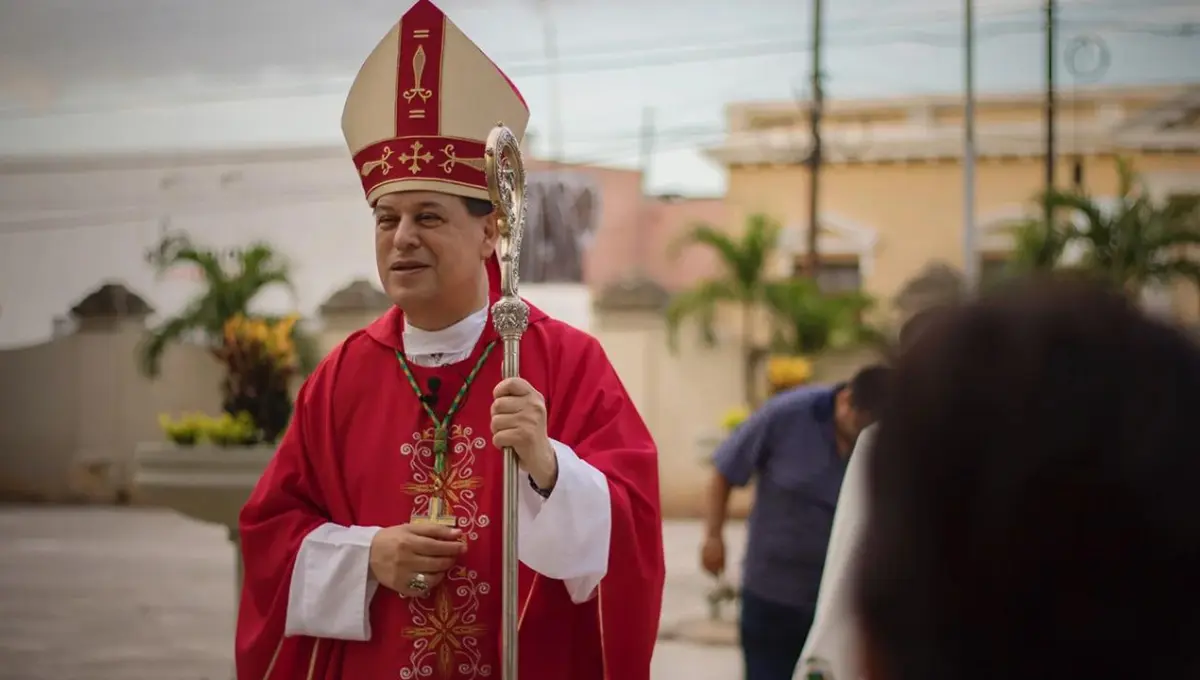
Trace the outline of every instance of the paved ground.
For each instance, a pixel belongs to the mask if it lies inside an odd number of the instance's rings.
[[[234,614],[234,559],[223,529],[190,521],[169,513],[142,509],[77,508],[33,508],[0,506],[0,680],[228,680],[232,674],[231,648]],[[666,532],[668,583],[663,620],[666,625],[705,614],[704,593],[709,584],[695,565],[699,527],[693,523],[670,523]],[[701,647],[678,642],[661,643],[654,661],[654,680],[741,680],[737,655],[731,647]],[[740,531],[734,531],[731,553],[740,554]]]

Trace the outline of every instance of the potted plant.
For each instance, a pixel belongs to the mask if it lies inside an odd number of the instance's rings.
[[[226,376],[222,384],[223,406],[226,415],[252,430],[245,437],[245,444],[276,442],[288,424],[292,410],[289,384],[298,371],[298,355],[293,333],[297,318],[293,315],[280,320],[253,318],[238,314],[226,322],[223,333],[224,343],[214,352],[226,368]]]

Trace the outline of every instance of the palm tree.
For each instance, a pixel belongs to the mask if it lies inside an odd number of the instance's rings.
[[[884,334],[863,322],[863,315],[875,305],[872,298],[860,292],[848,292],[836,294],[823,293],[812,279],[798,278],[768,283],[765,293],[766,304],[778,325],[775,341],[775,350],[794,355],[813,355],[834,347],[883,342]]]
[[[703,281],[690,290],[677,294],[668,306],[666,313],[670,341],[674,347],[679,327],[685,319],[694,318],[698,323],[702,338],[707,345],[716,343],[715,325],[718,307],[723,304],[734,304],[740,307],[742,319],[743,386],[746,402],[754,404],[756,400],[755,366],[760,358],[753,341],[753,319],[755,311],[765,302],[768,275],[771,258],[777,248],[780,229],[779,224],[765,215],[757,214],[749,217],[740,236],[734,236],[719,228],[703,223],[695,225],[672,245],[671,252],[676,255],[686,246],[703,246],[715,252],[724,271],[721,276]]]
[[[1014,232],[1016,243],[1013,264],[1018,271],[1047,270],[1063,266],[1066,253],[1074,245],[1080,246],[1081,260],[1074,266],[1084,272],[1098,276],[1132,294],[1138,294],[1148,285],[1170,283],[1181,277],[1200,285],[1200,264],[1186,250],[1200,243],[1200,196],[1179,196],[1156,202],[1147,192],[1129,163],[1118,158],[1119,190],[1115,205],[1103,206],[1082,191],[1051,191],[1040,196],[1042,204],[1063,217],[1048,224],[1043,220],[1032,220],[1018,225]]]
[[[277,285],[292,289],[289,265],[272,247],[264,243],[256,243],[239,252],[232,266],[227,266],[217,251],[196,247],[186,236],[174,235],[164,238],[148,258],[160,274],[181,266],[196,266],[204,280],[206,290],[188,304],[180,314],[164,321],[151,331],[139,348],[139,365],[144,374],[152,378],[159,376],[162,356],[168,346],[189,337],[197,338],[214,349],[221,344],[225,322],[239,314],[248,315],[250,302],[264,289]],[[293,335],[302,372],[309,372],[318,361],[316,345],[313,338],[294,330]]]

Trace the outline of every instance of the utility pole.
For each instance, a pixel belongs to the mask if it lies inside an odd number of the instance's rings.
[[[820,173],[823,157],[821,129],[824,101],[822,85],[822,8],[824,0],[813,0],[812,38],[813,59],[812,64],[812,95],[810,111],[811,133],[811,148],[808,161],[810,171],[809,208],[809,219],[805,268],[807,276],[815,282],[818,277],[820,263],[819,244],[819,219]]]
[[[642,174],[642,191],[644,195],[647,191],[649,174],[652,167],[656,133],[655,116],[656,112],[653,107],[645,106],[643,110],[642,121],[639,140],[639,167]]]
[[[1046,0],[1045,6],[1046,76],[1045,115],[1046,134],[1045,145],[1045,191],[1049,194],[1055,186],[1056,138],[1056,103],[1055,80],[1056,44],[1056,0]],[[1047,224],[1052,223],[1053,213],[1048,202],[1045,207],[1045,219]]]
[[[556,24],[552,12],[550,0],[538,0],[538,4],[543,15],[544,41],[544,48],[548,69],[549,88],[551,100],[548,142],[548,155],[553,167],[557,168],[563,157],[563,132],[561,110],[561,94]]]
[[[655,111],[653,107],[645,106],[643,110],[639,144],[639,166],[641,174],[641,191],[643,198],[649,194],[649,178],[653,163],[656,134]],[[633,252],[631,253],[635,274],[644,275],[645,267],[646,248],[642,246],[641,242],[647,230],[651,228],[650,219],[650,212],[656,207],[651,201],[643,200],[641,209],[639,213],[639,226],[638,233],[632,241]]]
[[[976,157],[975,132],[974,35],[974,0],[964,0],[964,100],[963,195],[964,212],[963,219],[963,269],[965,282],[968,293],[976,292],[979,282],[979,261],[975,215],[975,163]]]

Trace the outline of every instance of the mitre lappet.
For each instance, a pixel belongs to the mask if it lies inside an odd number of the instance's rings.
[[[485,143],[490,132],[500,122],[522,139],[530,114],[520,92],[490,58],[429,0],[419,0],[380,41],[365,61],[349,91],[342,118],[343,133],[368,202],[373,205],[384,194],[405,191],[432,191],[485,200],[489,198],[484,168]]]

